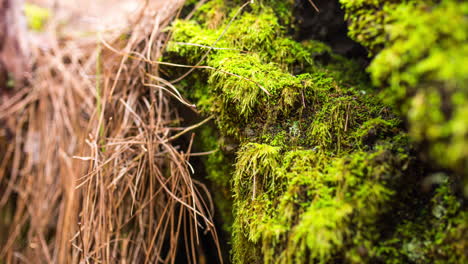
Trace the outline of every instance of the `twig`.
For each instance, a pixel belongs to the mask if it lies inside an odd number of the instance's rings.
[[[209,121],[214,118],[214,115],[212,115],[201,122],[197,124],[193,125],[189,127],[188,127],[182,131],[173,136],[166,140],[166,142],[169,141],[173,140],[188,132],[201,126]]]
[[[308,0],[309,2],[317,12],[320,12],[319,8],[317,7],[315,3],[311,0]]]

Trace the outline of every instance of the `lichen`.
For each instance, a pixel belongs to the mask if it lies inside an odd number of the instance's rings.
[[[358,64],[334,54],[325,44],[314,41],[299,43],[287,36],[285,23],[272,1],[264,1],[245,9],[231,24],[234,12],[224,13],[221,20],[212,23],[211,8],[200,8],[191,21],[176,21],[172,27],[173,38],[165,58],[182,63],[207,65],[203,69],[195,71],[178,86],[187,96],[195,101],[202,114],[215,116],[216,134],[212,131],[202,136],[209,142],[204,145],[213,147],[226,139],[235,142],[235,159],[230,161],[226,157],[231,150],[222,150],[204,160],[208,177],[219,186],[230,189],[233,201],[232,258],[234,263],[392,263],[453,261],[465,253],[466,247],[459,234],[466,233],[466,214],[448,183],[455,182],[451,177],[425,194],[420,187],[426,173],[413,155],[414,150],[393,103],[381,99]],[[384,1],[342,1],[349,10],[380,7]],[[233,5],[233,1],[214,1],[219,9]],[[166,67],[165,72],[179,77],[184,71]],[[453,249],[457,257],[450,257],[443,253],[442,246]],[[370,41],[381,34],[379,30],[364,37]],[[385,42],[377,40],[375,46],[385,47]],[[226,174],[228,164],[233,161],[231,173]],[[434,113],[433,120],[441,117]],[[437,216],[428,212],[436,210]],[[441,103],[434,99],[432,104]],[[394,220],[390,215],[400,217]]]

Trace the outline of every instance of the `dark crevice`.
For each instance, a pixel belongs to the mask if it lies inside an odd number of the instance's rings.
[[[198,263],[221,263],[214,238],[200,229],[199,232],[199,243],[197,246]],[[223,224],[223,220],[220,216],[219,210],[216,206],[214,194],[209,198],[204,195],[202,200],[207,201],[211,199],[214,203],[215,211],[213,217],[214,225],[217,232],[217,237],[223,260],[223,263],[230,263],[230,248],[229,243],[230,237],[228,233],[222,228]],[[200,143],[201,132],[199,128],[173,141],[175,146],[180,146],[180,150],[185,151],[186,146],[192,145],[191,153],[203,152],[208,151]],[[217,187],[207,178],[207,171],[204,164],[203,156],[192,156],[189,161],[193,169],[194,173],[192,177],[199,182],[204,185],[211,191],[216,190]],[[172,101],[172,104],[176,107],[180,117],[180,121],[182,126],[186,127],[203,121],[204,117],[200,115],[191,109],[185,106],[181,106],[178,101]],[[180,250],[177,251],[178,254],[176,263],[186,263],[189,256],[184,246],[185,244],[184,237],[179,240]],[[194,140],[191,144],[192,134],[194,135]],[[207,126],[214,124],[208,123]],[[201,222],[202,218],[197,220]]]
[[[295,16],[297,26],[295,34],[295,38],[299,41],[310,40],[317,40],[326,43],[332,48],[334,52],[343,56],[357,60],[367,65],[369,61],[367,50],[361,45],[349,38],[347,24],[344,18],[344,13],[338,0],[312,0],[320,10],[317,12],[308,0],[296,0]]]

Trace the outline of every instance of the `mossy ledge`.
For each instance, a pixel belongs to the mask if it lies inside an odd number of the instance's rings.
[[[430,162],[437,164],[443,169],[451,171],[455,178],[464,178],[464,194],[468,198],[468,66],[468,5],[467,1],[447,0],[392,1],[372,0],[340,0],[346,11],[346,16],[350,26],[350,36],[368,48],[373,58],[368,70],[375,86],[380,87],[387,103],[394,105],[406,119],[409,125],[409,136],[420,145],[424,154],[428,154]]]
[[[238,17],[233,18],[239,1],[214,0],[207,3],[195,13],[192,19],[176,21],[172,27],[172,41],[169,45],[165,60],[194,65],[201,60],[208,68],[195,71],[177,85],[195,103],[203,114],[215,116],[214,126],[203,128],[202,144],[209,150],[218,147],[218,152],[204,159],[208,177],[217,188],[213,191],[227,230],[232,234],[232,262],[237,263],[456,263],[467,258],[466,237],[468,216],[460,198],[451,190],[455,180],[443,174],[432,175],[433,183],[424,191],[420,188],[428,172],[415,157],[406,132],[398,115],[385,101],[381,101],[363,70],[352,61],[334,54],[325,44],[314,41],[299,43],[284,34],[291,19],[286,19],[292,12],[292,1],[256,1],[245,8]],[[165,67],[167,75],[178,77],[185,72]],[[232,202],[233,218],[230,222],[229,207]]]

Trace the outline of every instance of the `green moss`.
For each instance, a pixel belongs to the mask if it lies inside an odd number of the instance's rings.
[[[429,202],[427,207],[422,207],[417,210],[411,222],[407,220],[398,225],[391,237],[381,242],[377,249],[378,255],[380,259],[390,260],[389,263],[420,263],[424,262],[437,263],[465,263],[468,259],[465,251],[467,247],[466,235],[468,231],[467,226],[468,215],[466,211],[460,211],[461,204],[454,194],[449,185],[446,176],[441,185],[436,188],[435,194]],[[393,250],[400,247],[401,251]]]
[[[465,65],[468,60],[468,3],[453,0],[431,1],[366,1],[340,0],[347,12],[347,17],[350,23],[350,36],[366,46],[375,56],[368,70],[375,85],[381,87],[383,96],[388,103],[396,106],[407,119],[409,124],[410,134],[415,141],[424,144],[432,160],[440,166],[450,170],[464,177],[468,183],[468,130],[467,123],[468,71]]]
[[[215,42],[222,30],[202,29],[200,25],[193,21],[179,21],[174,24],[174,40],[167,49],[173,53],[187,58],[189,63],[196,63],[208,49],[202,47],[210,46],[216,43],[217,49],[213,50],[206,59],[206,64],[216,69],[208,73],[208,81],[211,89],[199,88],[204,91],[197,94],[200,101],[199,107],[212,113],[216,113],[218,124],[226,134],[241,138],[244,131],[235,128],[245,127],[253,121],[253,117],[260,113],[264,113],[263,117],[273,123],[279,113],[288,113],[295,103],[300,100],[301,92],[305,87],[307,76],[293,76],[287,69],[296,68],[314,67],[312,58],[315,54],[324,53],[323,44],[319,43],[311,43],[303,46],[287,38],[277,38],[280,28],[271,12],[267,8],[262,15],[247,15],[232,25],[252,24],[247,32],[227,31],[225,39]],[[273,53],[277,54],[274,61],[266,61]],[[268,23],[255,22],[254,19],[260,21],[266,20]],[[266,29],[267,33],[258,34]],[[189,43],[193,45],[186,45],[181,43]],[[250,52],[241,52],[248,49]]]
[[[234,259],[236,263],[246,263],[251,255],[246,255],[244,247],[259,247],[258,251],[263,252],[263,263],[288,263],[329,262],[336,258],[346,259],[351,262],[353,258],[362,259],[352,254],[347,255],[342,252],[352,252],[353,247],[357,247],[363,243],[369,244],[369,250],[378,237],[372,234],[380,216],[385,213],[385,204],[389,202],[394,192],[383,184],[386,178],[397,177],[398,172],[391,168],[398,164],[388,164],[380,162],[384,155],[394,156],[387,146],[377,146],[374,152],[358,152],[338,157],[333,157],[314,150],[297,150],[281,151],[281,148],[262,144],[249,143],[240,149],[234,179],[235,201],[237,210],[234,228],[239,231],[234,241]],[[394,162],[402,163],[402,159]],[[251,243],[246,245],[246,240]]]
[[[234,217],[232,228],[232,254],[234,263],[360,263],[442,261],[446,257],[432,252],[441,252],[440,244],[434,243],[421,251],[408,238],[422,238],[413,234],[428,228],[432,233],[423,236],[426,241],[440,235],[445,231],[452,230],[443,236],[443,241],[451,241],[452,248],[463,252],[463,245],[454,230],[464,230],[462,207],[454,206],[456,197],[449,189],[442,187],[424,194],[420,188],[422,173],[410,153],[410,143],[400,120],[390,106],[380,100],[364,73],[354,62],[336,55],[325,44],[313,41],[298,43],[284,34],[286,30],[277,8],[270,8],[275,1],[264,1],[256,5],[252,5],[234,20],[224,36],[217,41],[227,26],[234,13],[225,13],[215,27],[211,25],[212,16],[208,16],[210,9],[200,9],[195,21],[178,21],[173,24],[173,41],[168,47],[167,59],[192,65],[203,59],[202,64],[210,67],[193,73],[178,86],[198,105],[204,115],[214,115],[217,132],[211,130],[203,134],[205,145],[212,149],[219,145],[239,145],[234,160],[226,159],[227,148],[206,158],[205,165],[208,176],[216,185],[231,189]],[[342,1],[349,10],[381,7],[384,1]],[[424,213],[436,208],[436,204],[443,204],[444,217],[437,219],[440,228],[432,229],[433,220]],[[224,10],[234,2],[212,1],[218,10]],[[438,123],[445,115],[435,112],[428,118]],[[382,28],[365,36],[370,41],[381,34]],[[435,97],[430,100],[432,107],[438,107],[442,102]],[[178,76],[184,72],[167,68],[168,73]],[[428,110],[414,113],[415,118],[426,115]],[[377,40],[373,45],[384,48],[385,42]],[[453,100],[463,105],[464,97],[457,96]],[[465,127],[458,124],[462,141]],[[420,130],[426,133],[443,133],[439,131]],[[392,1],[382,12],[399,1]]]
[[[29,28],[35,31],[42,31],[46,22],[50,18],[51,14],[50,15],[50,10],[38,6],[33,4],[26,3],[24,6],[24,12],[27,19],[28,24]]]
[[[227,12],[227,8],[224,4],[224,0],[212,0],[214,1],[209,1],[205,4],[200,7],[198,11],[194,14],[193,21],[200,21],[204,27],[211,29],[215,29],[219,27],[220,23],[224,20]],[[196,0],[194,4],[199,3]]]

